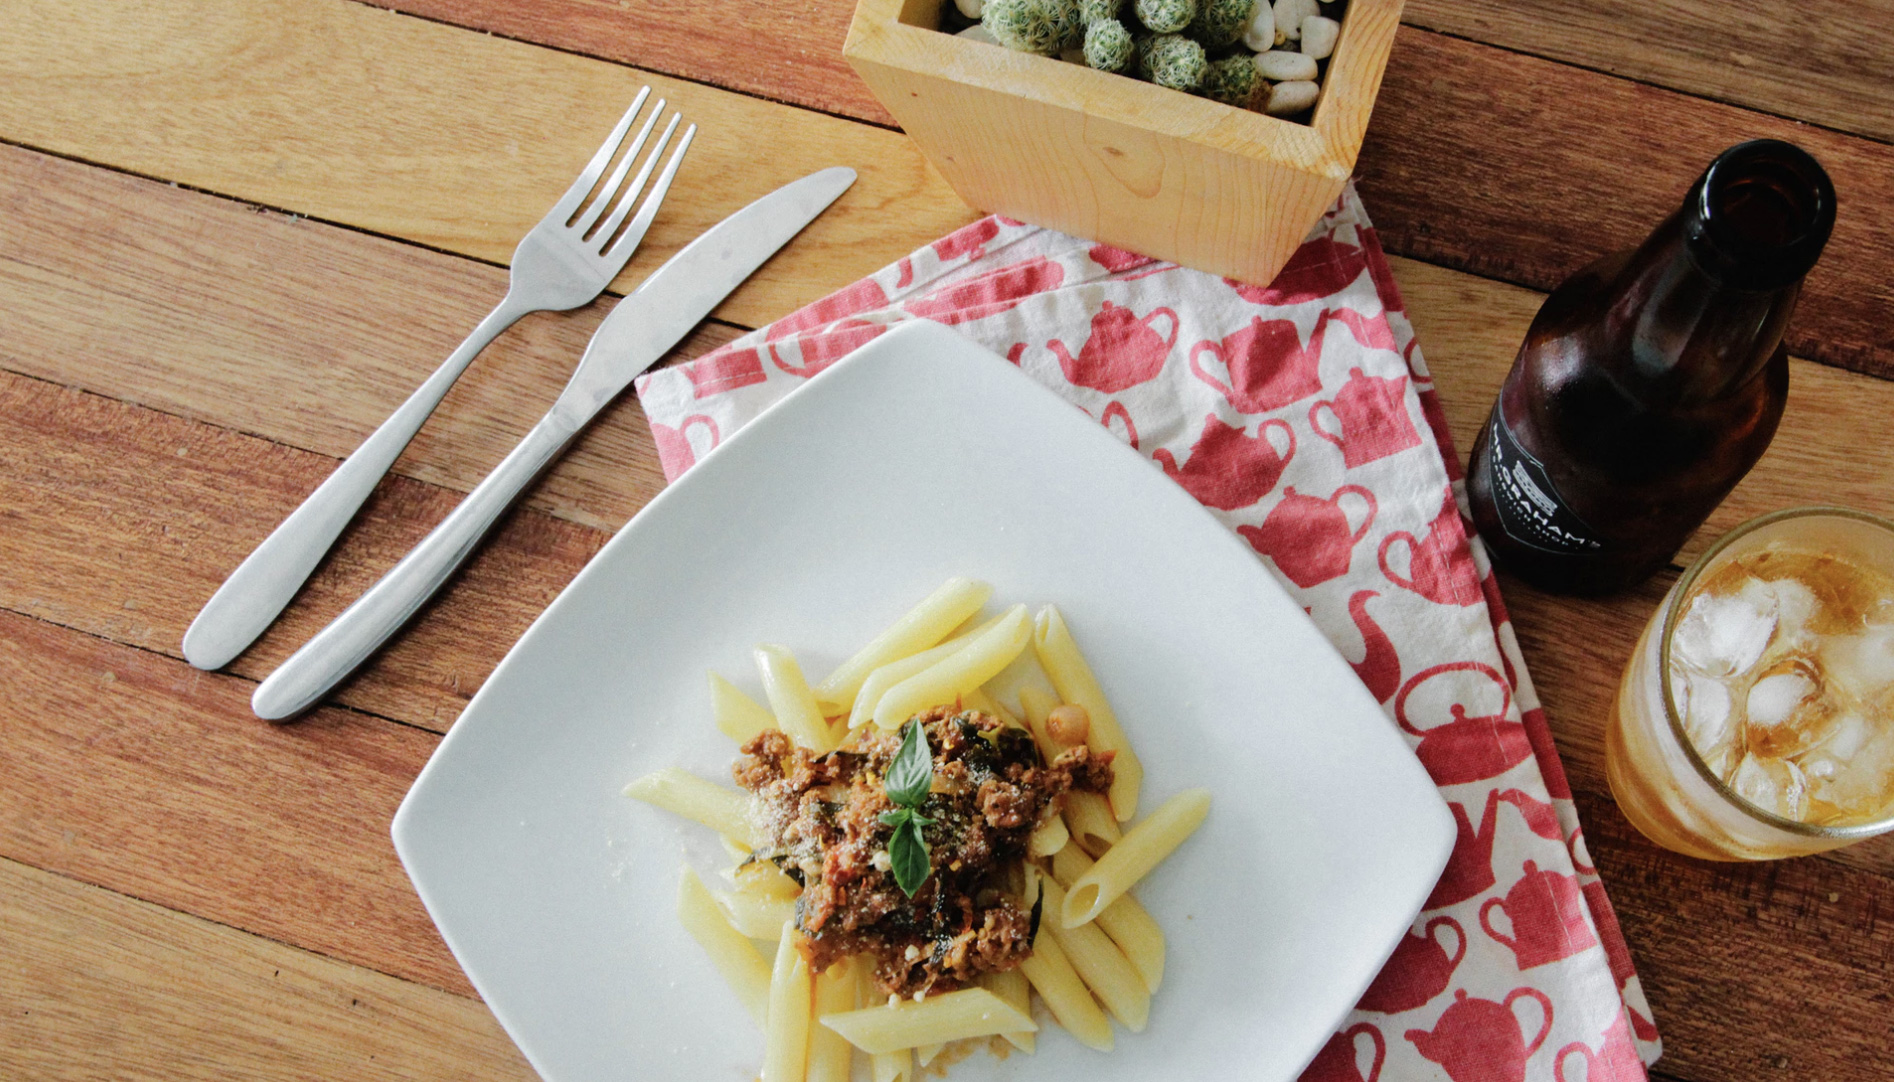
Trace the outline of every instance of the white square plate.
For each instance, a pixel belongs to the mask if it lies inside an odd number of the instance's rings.
[[[630,778],[673,764],[726,782],[734,747],[709,724],[705,670],[716,669],[760,697],[749,654],[755,642],[784,642],[818,676],[951,574],[992,582],[995,603],[1059,604],[1146,765],[1144,810],[1185,787],[1208,786],[1215,799],[1205,826],[1138,891],[1169,937],[1168,968],[1145,1033],[1120,1032],[1114,1054],[1091,1053],[1048,1024],[1036,1056],[973,1056],[950,1069],[953,1081],[1101,1082],[1186,1077],[1288,1082],[1316,1052],[1395,946],[1443,868],[1455,831],[1435,786],[1349,668],[1244,544],[1145,459],[1003,360],[930,322],[893,330],[786,397],[661,494],[611,541],[521,639],[464,712],[407,795],[393,823],[394,844],[447,943],[510,1034],[548,1082],[621,1079],[750,1082],[761,1064],[762,1037],[673,915],[679,864],[689,860],[708,878],[728,860],[709,832],[619,795]]]

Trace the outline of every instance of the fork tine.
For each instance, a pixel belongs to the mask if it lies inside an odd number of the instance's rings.
[[[617,197],[609,219],[589,238],[600,251],[608,246],[614,234],[630,212],[630,206],[641,193],[669,143],[680,120],[680,114],[674,112],[664,131],[646,159],[636,178]]]
[[[639,244],[650,226],[697,131],[697,126],[693,124],[687,127],[662,172],[622,236],[601,254],[606,258],[618,261],[622,266]],[[625,207],[621,206],[618,213],[622,214]]]
[[[649,97],[650,87],[642,87],[628,109],[581,173],[553,207],[547,218],[556,218],[562,225],[576,211],[599,178],[622,142],[633,120]]]
[[[597,198],[572,226],[582,238],[592,233],[593,227],[619,197],[623,180],[642,152],[652,128],[661,116],[666,103],[664,99],[658,99],[654,109],[626,150],[619,164],[605,184],[599,188]],[[647,165],[634,183],[633,190],[640,188],[650,169]]]

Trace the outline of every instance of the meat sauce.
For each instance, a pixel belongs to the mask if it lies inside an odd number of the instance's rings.
[[[922,830],[930,850],[930,873],[911,899],[897,885],[887,853],[892,830],[878,819],[896,807],[887,796],[884,775],[900,746],[901,734],[864,726],[834,752],[815,757],[777,730],[764,731],[745,745],[732,771],[738,784],[757,796],[759,818],[770,845],[752,859],[770,859],[803,885],[796,912],[812,969],[819,972],[847,956],[866,953],[874,957],[876,986],[892,996],[915,997],[970,985],[983,973],[1012,969],[1030,954],[1036,918],[1018,900],[1019,873],[1033,830],[1061,811],[1068,791],[1104,792],[1112,782],[1111,754],[1073,746],[1046,765],[1029,733],[978,711],[941,707],[918,715],[934,757],[932,789],[920,812],[933,822]]]

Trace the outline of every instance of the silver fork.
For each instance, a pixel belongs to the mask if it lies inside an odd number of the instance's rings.
[[[508,293],[440,367],[232,572],[199,613],[182,639],[186,661],[201,669],[220,669],[250,645],[280,614],[472,359],[501,332],[531,311],[574,309],[595,299],[617,275],[643,239],[697,128],[689,125],[658,181],[627,224],[626,219],[680,121],[675,111],[632,181],[625,180],[667,104],[660,98],[607,180],[599,184],[651,92],[645,87],[571,186],[515,248]]]

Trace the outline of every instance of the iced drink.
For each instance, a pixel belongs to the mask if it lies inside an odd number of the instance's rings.
[[[1770,859],[1830,849],[1894,828],[1894,525],[1844,509],[1804,509],[1754,519],[1719,542],[1678,582],[1645,630],[1623,680],[1607,732],[1607,778],[1624,813],[1645,835],[1668,848],[1708,859]]]

